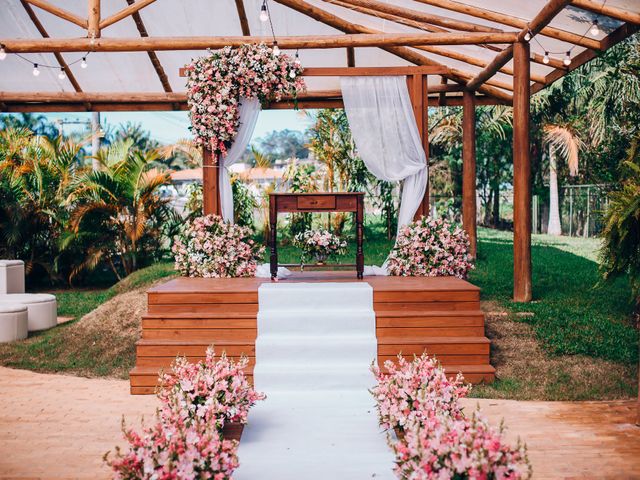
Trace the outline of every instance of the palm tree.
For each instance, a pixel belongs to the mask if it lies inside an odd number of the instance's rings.
[[[91,270],[103,261],[108,264],[118,279],[122,278],[141,267],[144,260],[156,257],[161,250],[161,232],[164,224],[175,221],[176,212],[168,205],[169,199],[162,197],[160,189],[171,181],[168,172],[154,170],[153,165],[158,157],[155,151],[143,152],[132,147],[134,142],[128,141],[112,143],[107,149],[102,149],[96,157],[101,165],[101,170],[86,172],[75,179],[67,200],[70,211],[68,231],[62,242],[63,248],[70,248],[78,244],[87,245],[83,259],[74,266],[70,276],[70,281],[83,270]]]
[[[579,151],[584,145],[582,141],[579,137],[573,125],[569,124],[562,125],[549,123],[543,126],[544,136],[544,143],[549,147],[549,182],[550,208],[547,234],[558,236],[562,234],[560,219],[558,188],[558,172],[557,153],[566,159],[569,170],[571,176],[575,176],[578,172],[579,156]]]
[[[202,165],[202,148],[197,145],[192,139],[180,139],[174,143],[158,148],[160,156],[164,161],[166,166],[173,169],[196,168]]]

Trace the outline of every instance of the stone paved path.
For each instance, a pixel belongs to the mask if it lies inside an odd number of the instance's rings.
[[[122,443],[120,425],[123,414],[129,424],[139,425],[141,416],[151,418],[157,404],[154,396],[130,396],[128,382],[119,380],[88,379],[59,375],[48,375],[0,367],[0,479],[26,479],[109,478],[109,472],[102,462],[103,453]],[[467,410],[479,403],[483,412],[496,424],[504,417],[510,438],[522,437],[527,443],[534,468],[534,478],[567,478],[576,479],[593,478],[640,479],[640,428],[634,425],[635,402],[525,402],[471,399],[466,401]]]

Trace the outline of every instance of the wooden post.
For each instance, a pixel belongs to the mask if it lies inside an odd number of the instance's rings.
[[[475,93],[472,91],[463,91],[463,177],[462,188],[463,202],[462,206],[463,218],[463,226],[469,237],[470,247],[470,254],[474,260],[477,254],[476,203],[476,125],[475,102]]]
[[[513,165],[514,211],[514,302],[529,302],[532,298],[531,256],[531,174],[529,133],[530,97],[530,48],[527,42],[519,42],[514,45],[514,85],[513,108]]]
[[[203,150],[203,211],[204,215],[214,214],[217,215],[221,215],[221,211],[219,187],[219,170],[215,156],[211,150],[205,147]]]
[[[100,10],[100,0],[89,0],[88,5],[88,23],[87,28],[89,37],[98,38],[100,37],[100,19],[101,15]]]
[[[428,163],[429,148],[428,133],[428,111],[427,79],[427,75],[419,74],[413,74],[407,77],[407,82],[413,109],[419,133]],[[422,215],[429,216],[429,201],[428,184],[422,200],[422,201],[413,219],[419,219]]]

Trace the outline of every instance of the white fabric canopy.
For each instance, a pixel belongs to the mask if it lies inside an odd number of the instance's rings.
[[[240,126],[233,144],[229,149],[226,156],[219,159],[219,177],[221,210],[223,219],[233,223],[234,219],[234,207],[231,182],[228,168],[240,160],[248,145],[254,131],[255,127],[261,108],[261,104],[257,98],[241,98],[239,110],[240,112]]]
[[[423,198],[426,188],[428,177],[426,157],[416,123],[405,77],[401,76],[383,76],[379,77],[341,77],[341,86],[345,110],[358,152],[369,171],[379,179],[392,182],[403,181],[403,190],[398,218],[398,228],[411,222]]]

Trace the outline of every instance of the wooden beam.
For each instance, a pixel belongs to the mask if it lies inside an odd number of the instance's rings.
[[[448,79],[442,75],[441,80],[441,85],[440,83],[441,91],[439,95],[438,102],[439,107],[440,106],[444,106],[446,103],[446,92],[445,88],[449,87],[448,83]],[[433,91],[433,88],[431,88],[431,91]]]
[[[47,1],[43,0],[25,0],[30,4],[48,12],[58,17],[68,21],[75,24],[84,29],[86,29],[88,25],[87,19],[82,18],[64,9],[52,4]]]
[[[147,53],[150,60],[165,92],[173,92],[167,75],[155,51],[148,51]],[[148,33],[138,10],[130,15],[134,21],[141,37],[148,37]],[[127,0],[127,3],[131,5],[134,3],[134,0]]]
[[[133,14],[138,12],[143,8],[154,2],[156,0],[137,0],[131,3],[127,2],[128,6],[115,13],[115,14],[100,21],[99,22],[99,29],[103,29]]]
[[[101,15],[100,4],[100,0],[88,0],[88,34],[91,38],[92,35],[96,39],[100,37],[100,19]],[[89,48],[85,49],[89,51]]]
[[[421,74],[422,75],[437,75],[449,73],[448,67],[437,65],[431,66],[416,66],[394,67],[312,67],[303,69],[303,76],[307,77],[346,76],[387,76],[396,75],[396,76]]]
[[[524,41],[528,33],[533,36],[537,34],[545,28],[552,20],[571,0],[549,0],[547,3],[525,28],[518,34],[518,41]],[[486,67],[475,77],[467,83],[467,87],[472,90],[484,83],[493,76],[510,61],[513,56],[513,45],[510,45],[497,55],[491,63]]]
[[[76,92],[82,92],[82,89],[79,84],[73,73],[61,54],[55,51],[54,55],[58,63],[65,73],[69,81]],[[21,3],[27,14],[36,28],[38,30],[42,37],[47,38],[50,36],[37,17],[32,8],[26,0],[21,0]]]
[[[427,79],[421,74],[415,74],[407,77],[406,81],[418,132],[427,160],[428,166],[428,149],[429,145],[428,134],[428,112],[426,84]],[[425,190],[422,200],[414,216],[414,221],[423,216],[428,216],[429,212],[429,205],[428,190]]]
[[[237,47],[249,43],[256,44],[265,43],[269,44],[273,41],[272,37],[251,37],[158,37],[136,38],[100,38],[91,43],[90,39],[77,38],[19,39],[0,39],[8,52],[19,53],[82,52],[86,51],[111,52],[126,52],[159,50],[193,50],[218,49],[227,46]],[[457,33],[370,33],[365,30],[346,35],[290,36],[278,37],[278,44],[281,49],[320,49],[354,47],[375,47],[429,45],[459,45],[483,43],[512,43],[517,37],[512,33],[477,33],[473,32]]]
[[[576,7],[598,14],[616,19],[625,22],[640,24],[640,13],[632,12],[632,11],[619,8],[609,5],[605,2],[596,2],[592,0],[572,0],[571,4]]]
[[[525,42],[519,42],[514,47],[514,69],[515,73],[514,82],[513,109],[513,178],[514,200],[513,210],[514,220],[514,292],[513,297],[515,302],[529,302],[532,298],[531,253],[531,172],[529,130],[530,112],[529,44]]]
[[[341,2],[361,7],[367,8],[371,10],[429,24],[437,25],[446,28],[456,30],[476,32],[500,32],[502,30],[469,22],[463,21],[410,9],[374,0],[340,0]],[[328,3],[333,3],[333,0],[322,0]]]
[[[528,29],[528,22],[520,18],[472,6],[451,0],[414,0],[419,2],[486,20],[521,29]],[[548,26],[541,30],[540,34],[587,48],[600,49],[600,42],[576,34],[552,27]]]
[[[463,202],[462,206],[463,226],[469,238],[469,243],[470,247],[469,252],[472,258],[475,259],[477,255],[477,236],[476,217],[477,213],[476,196],[476,120],[474,91],[465,91],[463,94],[463,142],[462,146],[463,154],[463,173],[462,190]]]
[[[244,36],[249,36],[251,35],[247,17],[245,9],[243,0],[235,0],[237,10],[241,28],[242,32]]]
[[[346,51],[347,55],[347,66],[350,67],[354,67],[356,66],[355,57],[355,49],[352,47],[347,47]]]
[[[307,16],[348,34],[360,33],[379,34],[380,32],[360,25],[354,24],[343,19],[326,11],[316,7],[302,0],[273,0],[279,3],[299,12]],[[412,49],[404,47],[388,47],[382,47],[382,49],[416,65],[434,65],[443,66],[442,64],[417,53]],[[488,94],[505,101],[511,101],[510,95],[498,89],[485,85],[480,88],[482,92]],[[456,71],[446,75],[456,81],[463,79]]]
[[[212,214],[217,215],[221,215],[220,191],[219,186],[219,170],[215,156],[211,150],[205,147],[203,150],[203,213],[206,215]]]
[[[341,0],[333,0],[332,3],[367,15],[391,21],[395,23],[430,32],[448,32],[449,30],[439,27],[415,21],[365,8],[352,5],[345,3]],[[535,63],[542,65],[558,68],[564,68],[562,61],[554,58],[549,58],[549,63],[545,63],[543,55],[532,53],[531,60]],[[481,44],[480,47],[496,52],[503,51],[499,46],[487,44]],[[441,51],[440,47],[427,47],[436,50]],[[423,49],[426,47],[419,47],[418,48]],[[449,56],[444,53],[443,56]]]

